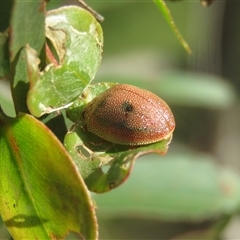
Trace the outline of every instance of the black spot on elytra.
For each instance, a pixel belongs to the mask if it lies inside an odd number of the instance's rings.
[[[122,102],[122,107],[125,113],[126,112],[133,112],[133,105],[132,104],[128,102],[124,102],[123,104]]]

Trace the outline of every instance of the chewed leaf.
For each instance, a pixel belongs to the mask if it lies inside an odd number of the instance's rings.
[[[101,27],[94,17],[87,11],[81,8],[74,6],[67,6],[49,12],[46,19],[46,35],[55,49],[59,62],[54,64],[50,64],[45,68],[44,72],[40,73],[37,82],[30,78],[30,89],[27,100],[28,106],[32,114],[38,117],[45,113],[49,113],[70,106],[73,101],[81,94],[84,89],[91,81],[94,77],[99,66],[102,57],[103,37]],[[31,68],[32,60],[31,62],[28,57],[28,67]]]
[[[72,157],[77,166],[79,171],[84,179],[90,191],[101,193],[101,192],[105,192],[117,187],[127,179],[132,169],[134,163],[137,158],[143,155],[151,153],[157,153],[161,155],[165,155],[171,140],[171,136],[167,139],[150,145],[146,145],[138,147],[124,146],[110,143],[86,131],[80,121],[65,137],[64,143],[66,148]]]

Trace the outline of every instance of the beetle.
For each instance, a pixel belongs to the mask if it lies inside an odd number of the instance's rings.
[[[87,104],[83,111],[83,118],[87,131],[88,131],[108,141],[123,145],[144,145],[154,143],[171,137],[175,127],[175,121],[171,110],[165,101],[151,92],[128,84],[119,84],[112,87],[100,94]]]

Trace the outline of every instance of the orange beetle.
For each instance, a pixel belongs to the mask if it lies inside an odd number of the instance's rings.
[[[146,90],[133,86],[125,84],[119,84],[107,90],[96,97],[89,103],[87,105],[84,110],[83,115],[87,130],[104,139],[111,142],[124,145],[144,145],[160,141],[169,138],[172,134],[175,128],[175,122],[174,117],[168,105],[160,98],[156,95]]]

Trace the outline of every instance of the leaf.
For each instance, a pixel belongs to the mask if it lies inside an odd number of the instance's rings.
[[[26,53],[25,48],[24,48],[19,51],[13,64],[13,70],[15,74],[13,75],[12,76],[11,82],[12,86],[12,93],[15,110],[17,112],[24,112],[28,113],[29,112],[28,108],[26,104],[26,96],[29,88],[27,67],[26,58]]]
[[[46,113],[49,113],[70,106],[75,99],[80,95],[84,89],[93,79],[99,66],[101,60],[103,41],[102,31],[101,27],[94,17],[87,11],[77,6],[67,6],[49,12],[46,19],[46,34],[52,45],[53,45],[59,60],[59,65],[56,66],[56,59],[54,60],[55,64],[49,64],[46,68],[44,72],[40,73],[38,79],[34,79],[30,78],[30,90],[28,94],[27,103],[31,113],[38,117]],[[30,71],[35,71],[38,61],[36,54],[28,50],[28,67]]]
[[[164,74],[158,82],[156,80],[156,85],[152,87],[157,90],[161,96],[165,99],[170,103],[176,105],[195,107],[202,107],[210,109],[225,109],[234,104],[236,100],[236,93],[234,89],[228,82],[221,78],[212,75],[204,74],[190,73],[185,73],[176,71]]]
[[[26,96],[29,88],[28,83],[28,76],[27,69],[26,56],[25,52],[23,48],[28,44],[37,51],[38,56],[44,45],[45,37],[44,29],[45,9],[45,4],[44,0],[27,1],[15,0],[15,2],[12,11],[10,27],[10,57],[11,65],[13,73],[12,86],[12,92],[15,108],[17,111],[28,112],[28,109],[26,105]]]
[[[187,52],[189,54],[191,54],[191,50],[188,44],[184,39],[176,26],[172,17],[170,11],[167,6],[164,0],[153,0],[159,9],[162,13],[165,18],[175,34],[179,41],[183,47]]]
[[[89,102],[97,95],[117,83],[100,83],[90,85],[84,92],[81,98],[75,102],[74,107],[67,112],[67,115],[74,121],[78,120],[65,137],[64,144],[78,168],[90,191],[101,193],[101,192],[105,192],[117,187],[127,179],[132,169],[134,163],[136,159],[143,155],[154,152],[162,155],[166,154],[171,138],[153,144],[135,147],[119,145],[108,142],[85,130],[84,122],[81,119],[83,108]]]
[[[135,169],[130,178],[123,186],[107,194],[101,195],[95,195],[95,199],[99,208],[99,217],[116,217],[125,215],[129,216],[140,215],[150,219],[155,218],[169,221],[202,221],[207,219],[219,217],[223,214],[233,214],[239,209],[240,197],[240,181],[238,173],[230,169],[214,164],[212,157],[204,154],[192,153],[181,153],[169,154],[160,160],[153,155],[148,155],[136,164]]]
[[[64,141],[65,146],[77,166],[80,173],[84,179],[90,191],[100,193],[109,191],[112,189],[117,187],[125,181],[126,181],[130,174],[134,163],[136,159],[143,155],[156,152],[161,155],[165,155],[167,151],[169,143],[172,139],[167,139],[160,142],[149,145],[137,147],[132,147],[113,144],[105,141],[88,132],[87,134],[79,124],[78,127],[67,134]]]
[[[10,71],[10,63],[8,50],[7,45],[8,47],[8,35],[5,31],[5,33],[0,33],[0,80],[8,75],[9,75]]]
[[[45,0],[26,1],[16,0],[13,6],[10,27],[11,25],[10,37],[11,39],[10,44],[11,62],[13,62],[17,54],[21,48],[28,44],[33,48],[39,53],[42,50],[45,38],[44,32],[45,16]]]
[[[36,119],[29,115],[25,114],[20,114],[17,118],[13,119],[1,116],[0,135],[0,172],[1,176],[0,189],[1,193],[0,204],[0,209],[3,220],[14,239],[62,239],[70,232],[77,233],[86,239],[97,239],[97,226],[94,207],[83,181],[75,166],[72,162],[70,157],[62,145],[46,126]]]

